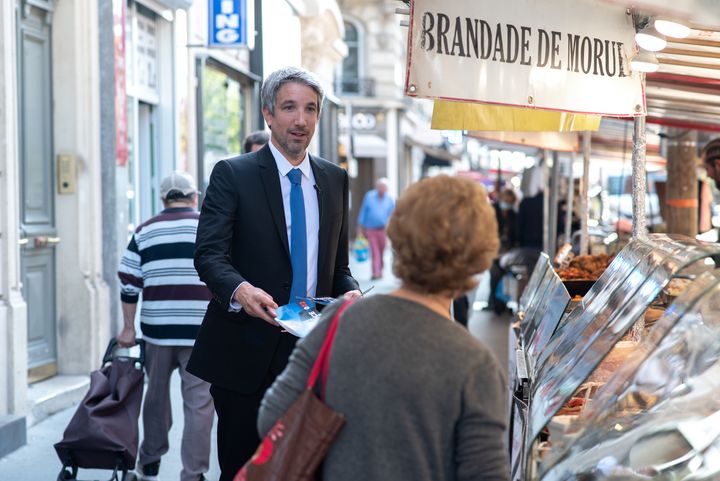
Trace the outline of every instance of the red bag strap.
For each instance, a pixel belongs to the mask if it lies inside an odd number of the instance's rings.
[[[338,309],[332,319],[328,328],[325,339],[310,373],[307,384],[307,389],[313,389],[319,376],[322,376],[321,393],[321,399],[325,397],[325,387],[327,383],[327,378],[329,370],[329,360],[330,354],[337,329],[339,319],[342,314],[353,301],[345,301]]]

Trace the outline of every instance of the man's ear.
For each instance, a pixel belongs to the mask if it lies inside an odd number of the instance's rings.
[[[273,117],[269,110],[267,106],[262,108],[262,113],[266,123],[272,130],[272,125],[271,121]]]

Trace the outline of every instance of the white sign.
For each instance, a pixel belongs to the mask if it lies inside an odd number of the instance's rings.
[[[488,103],[613,116],[632,116],[646,113],[643,85],[639,74],[630,71],[630,60],[635,53],[633,20],[624,7],[604,4],[597,0],[516,0],[501,2],[490,0],[414,0],[411,5],[411,22],[409,34],[406,91],[407,96]]]

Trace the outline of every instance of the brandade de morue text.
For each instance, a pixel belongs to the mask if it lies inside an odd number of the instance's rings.
[[[625,66],[624,43],[612,40],[595,38],[576,34],[504,23],[491,24],[481,19],[466,17],[450,17],[442,13],[424,12],[422,16],[421,49],[443,55],[465,57],[488,61],[510,63],[609,77],[628,77]]]

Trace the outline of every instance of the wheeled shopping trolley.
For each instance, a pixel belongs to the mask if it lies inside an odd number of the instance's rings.
[[[144,342],[139,340],[139,353],[138,357],[116,355],[117,341],[113,338],[110,342],[103,358],[101,368],[91,373],[90,388],[64,432],[63,439],[54,446],[62,465],[57,481],[77,481],[78,468],[112,470],[112,474],[108,481],[133,481],[137,480],[134,471],[138,447],[138,421],[143,393],[145,352]]]

